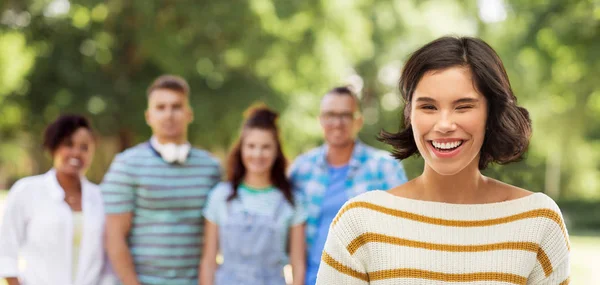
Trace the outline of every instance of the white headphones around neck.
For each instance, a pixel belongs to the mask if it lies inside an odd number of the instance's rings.
[[[153,148],[160,154],[164,161],[168,163],[173,163],[178,162],[176,163],[182,164],[186,162],[188,156],[191,149],[191,144],[187,143],[179,145],[173,143],[161,144],[156,140],[153,136],[150,141]]]

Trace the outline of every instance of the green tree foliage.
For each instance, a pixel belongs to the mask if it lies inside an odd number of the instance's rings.
[[[534,132],[528,158],[524,163],[513,165],[507,168],[496,168],[495,173],[509,181],[513,179],[524,181],[523,185],[533,185],[537,191],[545,191],[549,194],[566,198],[600,198],[600,129],[598,124],[600,117],[600,83],[597,79],[600,74],[600,2],[596,1],[510,1],[511,10],[506,21],[511,24],[501,23],[484,25],[481,33],[497,48],[504,60],[512,80],[514,90],[521,103],[530,111],[534,126]]]
[[[360,90],[365,127],[359,136],[369,144],[386,148],[375,140],[380,130],[394,131],[400,128],[402,104],[396,86],[400,68],[410,52],[436,37],[447,34],[481,36],[496,48],[504,60],[520,103],[530,109],[534,124],[534,134],[528,158],[520,163],[488,169],[487,173],[528,189],[569,197],[600,197],[599,188],[600,89],[598,79],[600,45],[599,34],[600,4],[592,0],[569,1],[555,0],[542,1],[376,0],[316,0],[300,1],[266,0],[233,1],[5,0],[0,3],[0,153],[0,181],[45,170],[49,163],[38,146],[45,125],[62,112],[82,113],[90,117],[99,133],[99,148],[90,175],[95,182],[100,179],[115,153],[147,138],[150,133],[142,115],[146,106],[145,88],[157,76],[164,73],[180,74],[190,81],[195,120],[190,129],[190,139],[194,144],[210,150],[222,158],[237,135],[244,109],[256,101],[264,102],[280,111],[285,151],[290,158],[322,142],[317,116],[320,96],[333,86],[350,83]],[[410,176],[415,177],[424,164],[418,157],[405,161]],[[503,9],[483,10],[488,3],[504,4]]]

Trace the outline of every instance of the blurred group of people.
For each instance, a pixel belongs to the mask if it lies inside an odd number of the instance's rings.
[[[349,87],[336,87],[322,98],[320,120],[327,144],[298,157],[288,172],[288,161],[284,155],[277,122],[278,113],[264,105],[253,106],[247,110],[239,138],[231,150],[226,163],[226,182],[222,182],[221,164],[210,153],[193,147],[187,140],[188,125],[193,121],[193,111],[189,103],[190,90],[186,81],[179,76],[165,75],[156,79],[147,90],[148,106],[145,117],[153,135],[149,140],[124,151],[116,156],[99,187],[86,180],[84,174],[91,163],[95,147],[94,132],[85,117],[77,115],[63,115],[46,128],[44,145],[53,158],[53,168],[45,174],[22,179],[13,186],[8,196],[0,240],[0,271],[10,284],[38,284],[111,284],[118,279],[124,284],[196,284],[198,279],[204,284],[286,284],[282,268],[289,263],[293,268],[294,284],[304,284],[305,268],[307,284],[314,284],[329,226],[336,213],[349,198],[370,190],[391,188],[407,181],[402,165],[384,152],[371,148],[356,138],[363,122],[358,99]],[[24,273],[18,270],[19,253],[27,262]],[[223,258],[222,266],[217,264],[218,253]]]
[[[297,157],[288,169],[277,124],[278,113],[264,105],[251,106],[246,113],[239,136],[223,166],[208,152],[192,146],[187,137],[188,126],[195,117],[189,103],[190,89],[184,78],[163,74],[148,87],[145,118],[153,133],[147,141],[117,154],[99,187],[84,178],[95,151],[95,134],[86,117],[64,114],[46,128],[43,144],[53,158],[53,168],[45,174],[23,178],[10,189],[0,230],[0,274],[10,285],[67,284],[183,285],[200,284],[286,284],[283,267],[291,264],[293,284],[433,284],[486,281],[520,284],[568,284],[568,239],[560,211],[550,198],[493,180],[479,173],[491,162],[506,163],[520,159],[526,150],[531,130],[527,110],[518,107],[499,57],[480,39],[444,37],[425,45],[410,57],[400,79],[400,90],[406,103],[403,113],[405,125],[398,134],[382,133],[381,140],[394,146],[396,160],[389,153],[367,146],[356,137],[363,124],[358,96],[348,87],[336,87],[327,92],[321,100],[319,119],[326,144]],[[417,153],[426,160],[423,174],[408,182],[401,160]],[[401,278],[406,283],[393,283]]]

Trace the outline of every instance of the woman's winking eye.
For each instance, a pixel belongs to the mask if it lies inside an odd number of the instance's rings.
[[[475,106],[473,105],[460,105],[462,106],[458,106],[457,109],[460,110],[472,109]]]

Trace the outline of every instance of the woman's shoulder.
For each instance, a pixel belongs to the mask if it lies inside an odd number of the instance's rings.
[[[390,194],[383,190],[371,190],[373,191],[368,191],[358,195],[353,198],[349,199],[346,204],[367,203],[379,205],[380,204],[387,198],[385,197],[390,195]]]
[[[24,177],[16,181],[10,189],[9,193],[13,193],[13,195],[22,195],[26,193],[30,193],[35,190],[41,188],[47,184],[47,178],[48,172],[43,174],[36,175]]]
[[[29,207],[30,202],[42,200],[46,198],[49,192],[47,189],[48,182],[47,173],[38,175],[24,177],[18,180],[13,184],[8,192],[4,202],[7,208],[19,208],[24,209]]]
[[[372,218],[371,212],[378,212],[391,210],[385,200],[389,199],[389,195],[386,191],[378,190],[371,191],[368,191],[348,200],[338,212],[332,223],[332,227],[340,226],[346,228],[350,227],[360,231],[365,230],[357,228],[357,226],[367,226],[372,223],[367,221],[371,216]]]
[[[541,192],[532,192],[528,195],[517,199],[520,200],[527,200],[530,204],[531,210],[550,211],[555,214],[552,214],[562,218],[562,213],[558,205],[555,200],[546,194]]]
[[[48,172],[36,175],[28,176],[22,178],[16,181],[13,187],[18,186],[28,185],[39,184],[44,184],[50,171]]]
[[[558,212],[560,215],[560,210],[556,202],[549,196],[542,192],[535,192],[512,185],[504,183],[500,181],[496,180],[491,180],[497,185],[493,186],[497,190],[493,192],[500,193],[506,193],[502,198],[502,200],[507,202],[516,201],[528,201],[525,204],[527,209],[523,210],[548,209]]]
[[[379,217],[393,218],[405,216],[401,213],[410,213],[416,211],[415,206],[418,208],[424,207],[418,201],[404,198],[404,197],[396,195],[389,191],[381,190],[373,190],[361,194],[348,200],[342,207],[335,218],[341,222],[356,223],[364,223],[371,224],[374,218],[379,220]]]
[[[232,192],[232,185],[230,182],[224,181],[226,182],[220,182],[214,186],[210,192],[209,196],[210,196],[212,200],[216,199],[219,200],[226,199]]]
[[[381,207],[385,207],[388,206],[385,200],[388,199],[390,194],[385,191],[381,190],[372,190],[358,195],[346,201],[342,207],[337,214],[336,219],[342,219],[343,216],[354,215],[354,209],[363,209],[367,211],[376,210]]]

